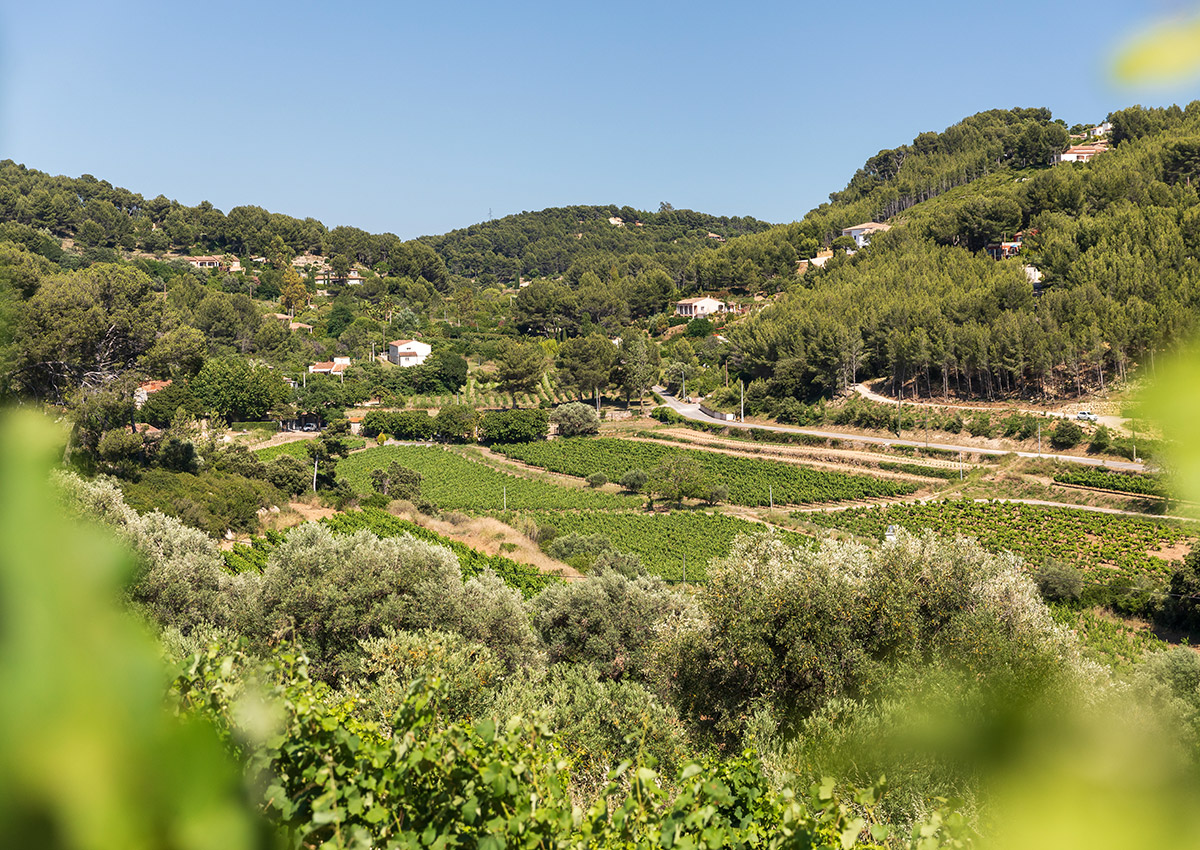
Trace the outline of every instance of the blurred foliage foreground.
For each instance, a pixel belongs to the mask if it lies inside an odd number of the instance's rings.
[[[46,479],[60,436],[36,417],[9,415],[0,424],[0,827],[6,846],[82,848],[403,847],[557,848],[610,847],[744,848],[964,847],[981,841],[951,803],[922,813],[909,834],[895,834],[872,816],[884,786],[845,791],[827,779],[798,794],[768,775],[754,753],[688,762],[668,777],[658,774],[650,757],[623,761],[592,800],[577,800],[555,736],[539,718],[451,720],[441,710],[446,687],[435,679],[410,682],[388,725],[364,722],[353,704],[311,677],[303,654],[285,647],[263,659],[232,645],[200,647],[172,669],[142,624],[120,605],[120,590],[137,565],[100,530],[66,520]],[[984,744],[1004,757],[980,758],[981,786],[993,800],[983,821],[990,846],[1024,847],[1178,846],[1200,831],[1195,759],[1181,757],[1176,738],[1156,734],[1153,710],[1126,706],[1114,715],[1096,704],[1042,716],[1043,728],[998,729]]]

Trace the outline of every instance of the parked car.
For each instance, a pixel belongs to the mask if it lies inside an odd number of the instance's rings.
[[[1090,411],[1080,411],[1076,416],[1077,420],[1093,422],[1098,422],[1098,416]]]

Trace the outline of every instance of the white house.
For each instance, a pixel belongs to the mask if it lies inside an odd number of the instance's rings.
[[[849,236],[853,238],[858,248],[862,248],[869,244],[871,234],[878,232],[884,232],[890,230],[891,226],[885,223],[875,222],[866,222],[841,230],[842,236]]]
[[[431,353],[431,347],[427,344],[414,340],[397,340],[388,343],[388,360],[394,364],[405,367],[423,364]]]
[[[1096,142],[1071,146],[1061,153],[1055,155],[1052,163],[1057,164],[1065,162],[1087,162],[1097,155],[1108,150],[1107,142],[1102,139]]]
[[[309,366],[308,371],[312,374],[334,374],[341,375],[351,364],[351,359],[348,357],[334,357],[332,361],[328,361],[315,363]]]
[[[706,296],[702,297],[694,297],[677,301],[675,307],[675,315],[693,318],[698,318],[725,311],[726,307],[725,303],[712,297]]]
[[[222,257],[214,256],[189,256],[184,258],[189,264],[195,268],[202,269],[219,269],[223,266],[224,262]]]

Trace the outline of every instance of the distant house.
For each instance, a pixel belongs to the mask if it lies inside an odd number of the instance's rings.
[[[624,226],[623,220],[619,217],[609,217],[608,222],[612,225],[618,227]]]
[[[419,341],[406,339],[393,341],[388,344],[388,360],[396,365],[405,367],[423,364],[431,353],[431,346]]]
[[[1021,250],[1023,242],[1019,239],[1011,241],[1005,241],[988,244],[985,249],[989,256],[996,260],[1008,259],[1016,256]]]
[[[289,330],[295,331],[300,330],[306,331],[308,333],[312,333],[313,329],[313,326],[309,324],[294,321],[289,323]]]
[[[311,374],[333,374],[342,375],[351,364],[351,359],[348,357],[335,357],[332,361],[318,362],[309,366],[308,371]]]
[[[216,256],[189,256],[184,258],[191,266],[200,269],[220,269],[224,264],[223,258]]]
[[[675,309],[675,315],[691,318],[699,318],[726,311],[726,303],[711,297],[703,296],[684,299],[676,302]]]
[[[169,380],[149,381],[139,384],[134,393],[134,401],[136,409],[141,409],[151,395],[171,385],[173,381]]]
[[[853,238],[858,248],[862,248],[869,244],[871,234],[878,232],[885,232],[891,229],[891,226],[885,223],[875,222],[867,222],[841,230],[842,236],[849,236]]]
[[[364,284],[365,279],[359,270],[352,268],[345,276],[341,276],[328,269],[318,272],[315,276],[314,281],[318,286],[327,287],[331,285],[337,286],[342,285],[356,286]]]
[[[1092,128],[1088,131],[1088,135],[1092,137],[1105,137],[1112,131],[1112,124],[1109,122],[1105,122]]]
[[[1057,164],[1065,162],[1088,162],[1097,155],[1108,150],[1107,140],[1102,139],[1095,142],[1070,146],[1064,151],[1054,156],[1053,163]]]

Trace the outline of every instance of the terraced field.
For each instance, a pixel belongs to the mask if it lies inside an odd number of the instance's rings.
[[[1008,502],[977,503],[970,500],[950,500],[922,503],[900,504],[822,513],[802,513],[795,516],[818,525],[845,530],[864,537],[881,539],[889,525],[897,525],[912,531],[931,529],[942,534],[974,537],[988,550],[1013,552],[1033,563],[1055,560],[1087,570],[1117,571],[1129,575],[1167,576],[1171,561],[1180,559],[1200,533],[1200,526],[1146,517],[1106,514],[1061,507],[1051,507]]]
[[[638,497],[570,487],[501,472],[480,462],[471,461],[453,451],[438,447],[418,446],[382,446],[355,453],[338,462],[337,471],[358,493],[373,493],[370,476],[372,470],[386,467],[394,461],[423,475],[422,495],[441,508],[465,511],[499,511],[505,508],[516,510],[628,510],[641,508],[643,501]]]
[[[492,449],[514,459],[556,472],[583,477],[599,472],[616,482],[630,469],[651,471],[669,455],[678,454],[692,458],[703,468],[710,482],[728,487],[730,502],[738,505],[801,504],[886,497],[916,492],[920,485],[904,481],[815,469],[796,464],[610,438],[583,437],[532,443],[497,445]]]
[[[638,555],[648,571],[670,580],[682,580],[685,562],[688,581],[700,581],[707,577],[707,566],[714,559],[728,555],[731,543],[738,535],[760,533],[767,530],[767,526],[714,512],[686,511],[666,514],[636,513],[612,513],[588,511],[556,513],[538,512],[528,513],[540,526],[551,525],[562,535],[573,533],[584,535],[602,534],[610,539],[617,550]],[[813,540],[802,535],[784,531],[779,532],[787,541],[796,545],[811,545]]]

